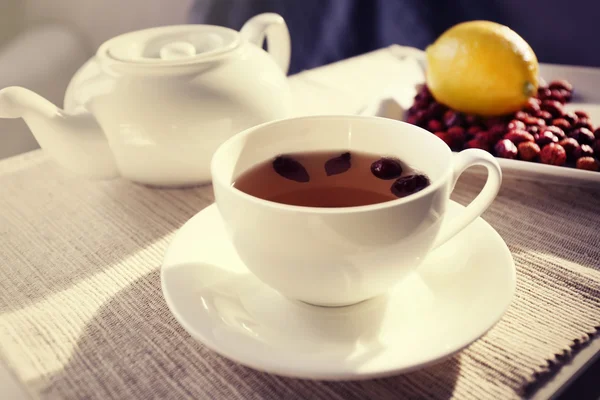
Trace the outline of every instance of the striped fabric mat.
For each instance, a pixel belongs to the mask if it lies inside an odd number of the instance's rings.
[[[356,382],[320,382],[289,379],[257,372],[224,359],[190,338],[169,313],[160,290],[159,271],[162,255],[175,231],[194,214],[213,201],[210,187],[187,190],[153,190],[121,180],[94,182],[81,179],[61,170],[38,151],[0,162],[0,355],[33,398],[52,399],[194,398],[199,399],[328,399],[467,398],[519,398],[535,388],[541,378],[555,370],[577,346],[586,342],[600,327],[600,190],[567,188],[506,179],[498,199],[483,216],[506,240],[517,265],[518,282],[516,298],[503,319],[489,333],[461,353],[437,365],[410,374],[384,379]],[[460,203],[467,203],[483,184],[483,177],[469,173],[460,180],[452,197]]]

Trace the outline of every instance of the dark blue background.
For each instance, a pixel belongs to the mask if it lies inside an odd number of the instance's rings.
[[[238,29],[252,16],[267,11],[279,13],[284,17],[289,27],[292,39],[292,56],[290,74],[397,43],[423,49],[445,30],[458,22],[477,19],[492,20],[509,26],[528,41],[542,62],[577,65],[600,66],[600,0],[468,0],[446,1],[424,0],[196,0],[190,14],[190,22],[216,24]]]

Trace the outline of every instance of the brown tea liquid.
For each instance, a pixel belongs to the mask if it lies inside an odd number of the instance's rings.
[[[383,179],[376,177],[372,171],[372,163],[382,159],[380,155],[359,152],[329,151],[286,154],[257,165],[240,176],[234,183],[234,187],[250,195],[270,201],[291,205],[313,207],[348,207],[368,205],[394,200],[400,197],[391,190],[392,186],[398,177]],[[401,177],[409,176],[415,173],[398,159],[397,167],[401,165]]]

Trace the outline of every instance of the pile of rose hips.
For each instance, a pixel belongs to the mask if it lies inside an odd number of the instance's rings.
[[[573,89],[571,84],[564,80],[558,80],[539,87],[537,96],[529,99],[527,103],[520,111],[500,117],[483,117],[457,112],[437,102],[425,84],[420,88],[407,114],[406,121],[431,131],[455,151],[471,148],[483,149],[501,158],[516,159],[560,166],[573,166],[580,169],[595,171],[600,171],[600,127],[594,131],[589,115],[583,111],[567,112],[563,105],[571,100]]]

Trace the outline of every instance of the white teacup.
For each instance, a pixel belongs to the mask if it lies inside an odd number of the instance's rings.
[[[243,131],[223,143],[212,158],[211,170],[216,201],[229,236],[242,261],[261,280],[287,297],[316,305],[329,306],[349,305],[383,294],[419,265],[429,251],[453,237],[481,214],[493,201],[501,185],[502,171],[493,156],[481,150],[469,149],[454,155],[443,141],[421,128],[399,121],[374,117],[338,116],[316,116],[288,119],[267,123]],[[372,205],[340,208],[324,208],[293,206],[272,202],[249,195],[233,187],[235,180],[247,170],[280,154],[330,150],[356,151],[396,157],[431,178],[431,185],[417,193],[400,199]],[[476,165],[483,165],[488,171],[487,181],[483,189],[461,215],[453,218],[440,235],[440,227],[446,211],[450,194],[460,174],[467,168]]]

